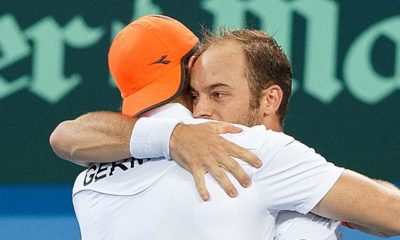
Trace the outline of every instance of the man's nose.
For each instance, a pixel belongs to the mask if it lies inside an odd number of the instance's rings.
[[[198,98],[196,103],[194,104],[193,105],[193,116],[196,118],[204,118],[208,119],[212,117],[212,110],[211,105],[207,99],[203,98]]]

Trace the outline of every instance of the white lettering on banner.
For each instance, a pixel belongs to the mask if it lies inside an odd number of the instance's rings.
[[[310,0],[287,1],[277,0],[254,0],[250,1],[230,0],[205,0],[202,5],[215,16],[214,27],[226,25],[226,23],[233,24],[232,27],[239,28],[245,27],[245,13],[249,11],[258,17],[261,23],[261,28],[273,35],[276,40],[284,49],[289,59],[293,59],[291,51],[293,42],[292,32],[295,26],[293,22],[294,11],[305,18],[307,26],[305,51],[304,56],[304,81],[303,83],[304,91],[323,102],[328,103],[332,101],[342,90],[342,84],[335,76],[337,54],[338,28],[338,7],[336,2],[327,0],[320,1]],[[228,9],[223,6],[230,6]],[[297,90],[296,86],[293,90]]]
[[[2,53],[0,60],[0,69],[7,67],[12,64],[26,57],[30,54],[30,49],[27,40],[23,38],[23,34],[16,21],[13,15],[7,14],[0,18],[0,29],[2,33],[0,37],[0,49]],[[29,86],[29,76],[24,75],[16,79],[8,80],[0,76],[0,99],[12,94],[28,86]]]
[[[294,17],[296,13],[305,20],[306,27],[305,38],[303,79],[302,83],[294,80],[294,91],[302,90],[325,104],[332,102],[346,88],[357,100],[370,104],[376,104],[400,89],[400,16],[385,19],[364,30],[351,44],[344,60],[343,73],[343,79],[337,79],[337,66],[339,22],[339,2],[331,0],[298,0],[294,1],[284,0],[203,0],[200,7],[212,14],[214,30],[221,26],[243,28],[246,24],[246,14],[251,13],[259,19],[261,29],[266,30],[276,38],[278,42],[285,50],[290,60],[294,60],[292,51],[295,39],[292,34],[297,26]],[[60,26],[55,19],[49,16],[40,20],[25,30],[21,29],[13,15],[6,14],[0,17],[0,95],[0,100],[21,90],[26,89],[51,104],[57,103],[82,82],[81,74],[74,72],[69,76],[65,76],[65,53],[66,47],[80,49],[92,47],[105,35],[105,30],[100,27],[94,28],[88,27],[81,16],[75,16],[64,26]],[[395,72],[393,76],[387,77],[379,75],[374,69],[371,58],[371,50],[380,36],[385,36],[397,46],[396,51]],[[7,79],[1,75],[1,71],[28,57],[32,57],[32,73],[22,74],[12,79]],[[150,0],[134,0],[132,16],[135,19],[147,14],[162,14],[161,8]],[[110,24],[111,42],[114,37],[126,24],[116,20]],[[114,81],[109,76],[109,85],[115,87]],[[32,41],[33,45],[29,45],[28,41]]]
[[[70,20],[64,28],[60,27],[56,21],[51,17],[47,17],[39,21],[33,25],[24,32],[21,32],[13,16],[7,15],[0,19],[0,30],[9,32],[9,35],[1,36],[0,45],[1,49],[6,53],[0,61],[0,69],[5,67],[32,54],[32,77],[29,82],[29,76],[24,76],[10,83],[8,83],[0,77],[0,99],[23,88],[28,87],[30,91],[50,103],[56,103],[64,97],[81,82],[81,76],[78,74],[73,74],[69,77],[65,77],[64,73],[65,51],[65,46],[77,48],[82,48],[89,47],[96,43],[104,35],[104,31],[100,28],[94,29],[89,28],[85,23],[82,17],[77,16]],[[26,42],[29,39],[33,41],[33,48],[31,52]],[[14,50],[13,54],[9,49]]]
[[[64,73],[65,51],[65,45],[77,48],[82,48],[89,47],[100,39],[104,32],[99,29],[91,29],[86,26],[82,17],[75,17],[66,25],[64,29],[57,24],[53,18],[47,17],[26,30],[26,35],[34,41],[33,60],[33,80],[30,90],[51,103],[56,103],[81,82],[81,78],[79,74],[74,74],[69,77],[65,77]]]
[[[245,27],[245,22],[246,12],[250,11],[260,18],[261,24],[261,29],[267,30],[267,23],[274,22],[280,23],[278,25],[268,24],[268,31],[272,34],[284,49],[289,59],[291,58],[291,51],[290,45],[291,41],[291,31],[287,31],[290,27],[291,23],[285,11],[279,12],[279,14],[274,13],[276,9],[283,9],[281,1],[266,1],[258,0],[252,1],[222,0],[206,0],[202,2],[202,7],[213,14],[214,18],[213,26],[215,31],[217,31],[219,27],[224,26],[230,28],[239,29]],[[298,88],[297,80],[293,79],[293,92],[295,92]],[[269,28],[269,26],[275,26],[277,30],[283,28],[283,31],[276,31],[275,29]],[[229,5],[229,8],[224,7]]]
[[[141,17],[145,15],[152,14],[162,14],[162,10],[157,5],[153,4],[151,0],[134,0],[133,9],[133,14],[132,19],[136,19]]]
[[[378,103],[391,94],[396,90],[400,89],[400,17],[393,17],[377,23],[362,33],[354,42],[349,50],[344,63],[344,78],[348,86],[349,91],[358,99],[364,102],[372,104]],[[385,36],[396,44],[395,69],[394,75],[390,77],[384,77],[375,72],[371,62],[370,53],[376,40],[381,36]]]

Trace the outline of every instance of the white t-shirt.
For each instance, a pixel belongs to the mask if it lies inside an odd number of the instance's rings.
[[[312,213],[304,215],[297,212],[289,211],[281,211],[278,215],[276,222],[275,234],[273,240],[342,240],[343,236],[341,230],[341,222],[333,220],[318,216]]]
[[[279,211],[288,210],[306,214],[320,201],[338,179],[343,170],[329,163],[312,149],[285,134],[271,131],[262,126],[248,128],[242,126],[243,130],[240,134],[224,134],[223,137],[255,153],[263,162],[263,167],[259,169],[253,168],[239,160],[242,166],[252,178],[252,187],[244,189],[229,175],[240,195],[233,199],[228,196],[212,177],[206,174],[206,183],[212,198],[207,202],[203,202],[197,192],[191,174],[173,162],[164,159],[126,160],[115,163],[93,165],[78,176],[73,189],[73,199],[75,211],[79,222],[83,240],[96,239],[175,239],[253,239],[272,239],[275,235],[275,225]],[[184,120],[185,123],[198,123],[206,120],[191,119],[191,114],[180,105],[171,105],[166,109],[156,113],[153,117],[173,116]]]

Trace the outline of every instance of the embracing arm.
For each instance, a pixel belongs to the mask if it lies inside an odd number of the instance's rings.
[[[355,172],[346,169],[336,183],[312,211],[314,213],[329,218],[349,222],[358,229],[381,236],[390,236],[400,234],[400,190],[385,186],[375,181]]]
[[[111,162],[132,157],[143,158],[167,157],[172,156],[176,162],[192,173],[200,195],[205,200],[210,199],[204,181],[204,174],[208,172],[215,178],[226,192],[232,197],[236,196],[237,192],[233,185],[226,175],[223,169],[231,173],[245,187],[250,186],[250,179],[242,168],[231,156],[237,157],[253,166],[260,167],[261,165],[256,156],[241,147],[222,138],[219,134],[241,132],[239,128],[227,123],[208,123],[191,125],[181,124],[176,127],[177,121],[170,121],[166,119],[144,118],[140,120],[126,117],[119,113],[109,112],[93,112],[81,116],[74,120],[66,121],[59,124],[50,136],[50,144],[54,151],[59,157],[80,165],[86,166],[93,162]],[[158,135],[163,135],[160,139]]]
[[[49,140],[53,151],[61,158],[82,165],[88,165],[93,162],[111,162],[131,157],[129,149],[129,141],[133,127],[137,119],[126,117],[121,114],[112,112],[93,112],[81,116],[74,120],[70,120],[60,123],[52,133]]]
[[[253,180],[260,193],[260,197],[265,205],[266,209],[297,211],[304,214],[310,212],[331,219],[347,222],[361,230],[379,235],[387,236],[400,234],[400,190],[392,189],[353,171],[335,167],[312,149],[297,141],[292,141],[276,153],[268,162],[267,168],[263,168],[255,174]],[[261,152],[261,158],[269,151]]]

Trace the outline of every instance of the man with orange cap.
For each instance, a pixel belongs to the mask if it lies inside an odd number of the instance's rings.
[[[98,234],[96,238],[107,238],[111,232],[114,238],[121,239],[127,234],[122,230],[129,228],[130,221],[141,223],[139,231],[130,236],[152,238],[182,238],[201,239],[208,238],[255,239],[273,237],[273,222],[276,217],[276,211],[285,210],[295,210],[302,213],[306,213],[313,209],[318,202],[322,202],[318,209],[331,209],[324,204],[326,198],[322,199],[340,177],[343,170],[328,163],[318,155],[293,154],[302,152],[308,148],[282,133],[275,133],[259,127],[246,129],[241,136],[227,135],[223,137],[256,151],[264,162],[285,170],[278,180],[274,174],[273,168],[247,169],[257,181],[252,191],[242,191],[237,201],[228,202],[224,199],[225,195],[206,178],[215,198],[207,207],[200,202],[196,203],[196,199],[187,180],[190,175],[178,168],[174,162],[137,159],[129,159],[109,164],[101,164],[93,165],[78,177],[74,189],[74,204],[76,208],[88,210],[83,214],[77,211],[78,218],[87,224],[85,230],[95,225]],[[152,111],[152,118],[137,120],[135,128],[146,124],[156,127],[167,120],[159,117],[179,116],[179,121],[170,118],[172,128],[183,119],[189,119],[184,123],[197,123],[202,121],[191,120],[187,110],[175,105]],[[147,133],[135,132],[134,136],[138,135],[140,140],[133,138],[131,146],[141,146],[145,149],[150,142],[145,141],[153,136]],[[147,64],[144,68],[156,64],[169,65],[168,53]],[[292,153],[273,157],[277,145]],[[116,55],[126,59],[125,47],[121,47],[122,51]],[[289,160],[307,158],[306,165],[298,164],[302,162]],[[101,223],[90,221],[99,219],[99,215],[108,220]],[[273,147],[264,145],[270,138],[274,139]],[[292,189],[281,187],[290,182],[295,185]],[[163,155],[169,151],[161,149],[156,154]],[[253,201],[259,199],[257,195],[262,198],[261,206]],[[165,218],[169,214],[176,216],[177,220]],[[82,236],[93,236],[93,232],[88,233],[83,231]],[[292,196],[287,199],[279,199],[275,196]],[[174,191],[179,191],[182,195],[177,199]],[[296,176],[294,181],[287,181],[289,176]],[[130,62],[121,62],[131,67],[135,65]],[[149,153],[158,146],[150,145]],[[221,228],[221,224],[232,227],[227,229]],[[113,45],[110,51],[110,60],[113,56]],[[280,188],[279,194],[270,190]],[[107,233],[107,229],[112,225],[113,231]],[[153,129],[155,135],[162,129]],[[207,213],[213,213],[211,218],[207,218]],[[157,227],[157,231],[150,229],[153,225]],[[205,228],[204,223],[213,222]],[[124,75],[126,70],[122,69],[120,74]],[[256,139],[261,145],[252,143]],[[129,86],[117,84],[120,88]],[[157,196],[164,196],[161,202]],[[100,204],[92,204],[93,199]],[[135,179],[126,177],[135,175]],[[257,150],[255,145],[263,148]],[[109,67],[115,76],[112,66]],[[107,209],[103,206],[114,206]],[[193,233],[200,234],[197,238]],[[122,36],[117,36],[116,41]],[[301,192],[299,197],[296,193]]]
[[[130,139],[133,126],[136,122],[138,116],[143,116],[151,110],[171,101],[180,102],[190,109],[190,104],[186,104],[186,98],[180,95],[187,93],[187,67],[189,59],[193,54],[199,43],[198,38],[188,29],[177,21],[168,17],[159,15],[145,16],[133,22],[117,35],[110,49],[109,56],[109,66],[123,99],[122,108],[122,115],[108,112],[99,112],[86,114],[73,121],[62,122],[55,130],[50,137],[50,143],[56,154],[62,158],[86,166],[92,161],[101,162],[109,162],[132,157],[141,158],[145,156],[170,158],[169,146],[170,134],[179,120],[157,122],[153,124],[152,133],[144,134],[149,138],[157,133],[155,141],[148,139],[146,144],[152,144],[143,149],[151,152],[143,154],[139,150],[143,144],[142,139],[130,149],[128,144],[121,144],[115,140]],[[227,141],[214,133],[237,132],[241,130],[226,123],[210,123],[211,129],[199,126],[203,135],[193,136],[192,144],[206,135],[207,139],[217,142],[219,147],[227,149],[224,152],[220,151],[216,152],[212,159],[217,159],[218,169],[213,161],[209,160],[209,168],[204,162],[204,171],[194,177],[201,180],[205,172],[210,172],[227,192],[236,192],[228,178],[215,177],[222,172],[220,165],[233,174],[242,185],[250,181],[247,175],[240,166],[231,167],[236,162],[231,156],[237,157],[254,166],[260,163],[255,155],[238,146]],[[202,182],[196,181],[198,188],[206,189]],[[93,137],[91,130],[95,130],[97,135]],[[85,122],[85,128],[80,124]],[[78,139],[79,144],[75,144]]]
[[[123,98],[122,113],[127,116],[138,116],[145,112],[170,102],[182,93],[187,84],[185,77],[185,72],[189,59],[193,54],[198,44],[199,40],[190,30],[183,26],[178,27],[180,23],[168,17],[159,15],[145,17],[131,23],[115,37],[109,52],[109,62],[110,70],[115,78],[118,87]],[[139,48],[137,45],[144,44]]]

